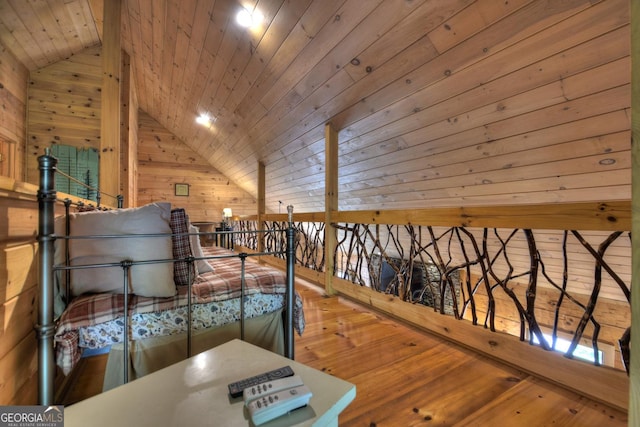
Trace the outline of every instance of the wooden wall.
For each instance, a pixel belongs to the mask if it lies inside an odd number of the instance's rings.
[[[2,327],[0,331],[0,405],[17,404],[34,404],[37,399],[37,342],[35,333],[33,328],[37,318],[37,245],[35,240],[38,217],[34,187],[16,183],[15,181],[2,179],[0,183],[0,277],[0,320]]]
[[[37,399],[37,343],[33,327],[36,319],[37,281],[37,253],[35,241],[37,222],[35,187],[19,182],[24,173],[25,113],[26,109],[28,70],[0,45],[0,134],[0,141],[4,151],[8,146],[12,166],[0,172],[0,401],[0,405],[21,405],[34,404]]]
[[[237,187],[147,114],[138,111],[137,89],[130,78],[124,78],[131,73],[128,57],[124,55],[123,66],[123,87],[121,93],[123,107],[121,161],[121,191],[125,198],[125,206],[138,206],[152,201],[165,200],[186,207],[195,221],[220,221],[222,208],[231,207],[239,215],[255,213],[255,198]],[[101,85],[102,81],[100,46],[86,49],[81,53],[31,73],[29,84],[27,182],[37,184],[37,156],[43,153],[44,148],[56,143],[82,147],[100,148]],[[174,183],[188,183],[191,187],[190,195],[186,197],[175,197],[174,192]]]
[[[176,207],[185,207],[192,221],[212,221],[217,222],[221,220],[223,208],[232,208],[234,215],[247,215],[256,213],[256,199],[230,181],[223,175],[211,167],[204,159],[143,111],[139,113],[138,148],[139,175],[138,180],[138,206],[154,201],[169,201]],[[174,190],[175,183],[185,183],[189,185],[189,196],[176,196]]]
[[[28,119],[27,124],[28,133],[27,146],[27,182],[37,184],[38,177],[37,166],[37,157],[43,154],[45,148],[55,144],[62,144],[82,148],[100,149],[100,126],[102,78],[101,47],[97,46],[85,50],[67,59],[35,71],[31,72],[29,83]]]
[[[26,112],[27,86],[28,70],[0,43],[0,169],[0,176],[7,176],[20,180],[24,179],[25,131],[24,123]]]

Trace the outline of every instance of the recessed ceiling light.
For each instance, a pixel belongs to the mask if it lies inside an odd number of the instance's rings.
[[[261,24],[264,17],[259,11],[255,10],[253,13],[248,10],[243,8],[237,13],[236,20],[238,24],[246,28],[253,27],[257,26]]]
[[[252,22],[252,19],[251,14],[247,9],[243,9],[238,12],[238,13],[236,17],[236,20],[239,25],[243,27],[250,27]]]
[[[207,127],[211,126],[212,122],[212,120],[208,114],[204,113],[202,114],[200,114],[196,119],[196,121],[197,123]]]

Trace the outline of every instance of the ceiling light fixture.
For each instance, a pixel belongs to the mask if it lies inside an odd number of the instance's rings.
[[[212,120],[208,114],[204,113],[202,114],[201,114],[196,118],[196,122],[204,126],[210,127],[212,124]]]
[[[261,24],[264,17],[259,11],[255,10],[251,12],[247,9],[243,8],[237,13],[236,19],[237,23],[243,27],[248,28],[257,26]]]

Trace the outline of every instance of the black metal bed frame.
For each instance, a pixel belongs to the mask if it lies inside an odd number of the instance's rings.
[[[128,344],[129,340],[128,311],[128,272],[132,265],[184,261],[191,263],[201,259],[224,258],[241,258],[240,338],[244,340],[244,310],[245,262],[248,257],[254,256],[283,254],[282,252],[240,253],[232,255],[198,258],[192,256],[184,259],[178,259],[143,261],[134,261],[124,260],[119,263],[109,263],[78,266],[74,267],[69,265],[67,248],[65,265],[56,266],[54,256],[54,241],[61,238],[69,241],[69,220],[67,223],[65,236],[55,236],[55,206],[58,201],[54,178],[56,171],[57,159],[46,150],[44,155],[38,157],[40,174],[38,194],[39,212],[38,224],[39,282],[39,296],[38,319],[35,328],[38,341],[38,404],[47,406],[54,404],[54,383],[56,369],[54,347],[54,338],[56,327],[56,320],[54,316],[54,292],[56,272],[61,271],[68,275],[71,270],[80,268],[121,267],[123,271],[124,303],[124,333],[123,346],[125,358],[129,353]],[[288,206],[288,225],[286,232],[287,245],[284,251],[286,258],[286,286],[284,316],[284,344],[285,358],[294,359],[294,318],[295,278],[294,274],[295,258],[295,229],[293,225],[293,206]],[[187,305],[188,309],[187,348],[187,357],[191,357],[191,341],[192,335],[191,322],[191,285],[189,285]],[[128,236],[82,236],[82,238],[122,238]],[[67,198],[64,202],[67,219],[72,202]],[[124,363],[124,383],[128,382],[128,363]],[[122,196],[117,196],[118,208],[122,208]],[[161,235],[133,235],[130,237],[152,237]],[[265,231],[257,230],[252,233],[265,233]],[[197,233],[201,234],[216,234],[214,233]],[[67,287],[69,282],[67,275]]]

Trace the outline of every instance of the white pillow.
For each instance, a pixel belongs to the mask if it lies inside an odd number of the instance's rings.
[[[70,214],[71,228],[71,236],[94,235],[167,234],[161,237],[108,238],[92,239],[70,239],[70,258],[72,266],[103,263],[119,263],[124,260],[144,261],[149,260],[173,260],[170,222],[171,208],[170,203],[152,203],[138,208],[119,209],[107,211],[94,211]],[[176,287],[173,278],[173,262],[134,265],[130,269],[129,292],[145,297],[167,297],[175,295]],[[72,270],[71,279],[71,292],[74,297],[87,292],[99,293],[106,292],[123,293],[123,269],[119,267],[102,267]]]
[[[193,256],[197,258],[204,257],[204,254],[200,244],[199,236],[192,233],[198,233],[199,229],[190,223],[189,228],[191,249]],[[200,274],[213,271],[213,267],[205,260],[197,260],[196,263],[197,273]]]

